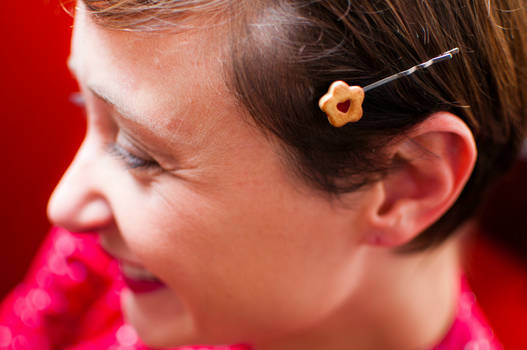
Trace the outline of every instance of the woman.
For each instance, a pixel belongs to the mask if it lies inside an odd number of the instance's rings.
[[[125,282],[120,297],[123,316],[145,344],[156,349],[195,344],[246,344],[255,349],[458,349],[484,344],[493,350],[499,347],[464,286],[458,263],[461,225],[472,215],[486,188],[514,159],[526,127],[526,11],[521,0],[488,3],[483,1],[326,1],[84,0],[77,4],[70,67],[78,80],[87,108],[87,134],[80,150],[49,201],[48,214],[54,224],[72,232],[93,233],[104,250],[120,264],[118,272],[108,274]],[[460,53],[450,60],[365,93],[362,119],[336,129],[317,105],[333,81],[342,81],[362,87],[438,55],[456,46]],[[67,344],[81,346],[76,336]]]

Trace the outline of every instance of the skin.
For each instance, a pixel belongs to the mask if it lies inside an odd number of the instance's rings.
[[[125,290],[122,295],[123,312],[145,343],[158,348],[197,343],[218,344],[248,342],[258,349],[329,349],[352,345],[354,349],[410,349],[432,344],[443,336],[454,313],[458,279],[457,240],[447,243],[435,250],[406,256],[394,253],[394,247],[405,243],[438,218],[453,203],[469,174],[476,154],[469,134],[453,115],[441,114],[415,132],[413,142],[432,148],[440,157],[417,157],[419,161],[366,190],[346,195],[338,201],[327,199],[293,176],[280,155],[280,147],[254,127],[225,87],[221,68],[224,32],[219,28],[159,34],[107,30],[93,22],[81,4],[76,15],[70,65],[78,80],[87,108],[87,133],[84,143],[51,198],[47,212],[53,223],[75,232],[96,232],[104,249],[124,263],[140,267],[161,279],[168,287],[145,295]],[[131,169],[124,160],[108,152],[108,144],[117,144],[121,150],[160,165]],[[396,145],[393,153],[413,158],[418,152],[407,144]],[[461,162],[448,155],[454,145]],[[425,200],[431,205],[416,205]]]

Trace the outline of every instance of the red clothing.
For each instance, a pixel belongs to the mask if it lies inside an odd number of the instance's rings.
[[[29,349],[50,350],[59,349],[82,350],[86,349],[133,350],[148,350],[141,342],[132,327],[124,323],[121,312],[119,294],[123,286],[116,262],[110,259],[99,247],[94,235],[75,235],[56,227],[50,232],[24,282],[17,287],[4,301],[0,309],[0,349]],[[492,332],[485,322],[471,292],[463,285],[457,316],[451,329],[442,342],[432,350],[460,350],[481,349],[496,350],[502,348],[493,337]],[[198,349],[233,350],[249,349],[248,346],[236,345],[213,348],[200,346],[178,348],[180,350]]]
[[[471,291],[464,277],[461,283],[461,292],[459,298],[456,316],[452,325],[449,331],[440,344],[436,345],[432,350],[491,350],[495,350],[502,349],[502,346],[494,336],[493,331],[487,323],[478,305],[477,305],[475,296]]]

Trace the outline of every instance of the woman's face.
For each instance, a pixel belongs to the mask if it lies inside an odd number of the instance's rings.
[[[132,281],[121,297],[124,314],[146,343],[153,346],[171,346],[190,343],[223,342],[263,342],[312,327],[341,303],[353,287],[354,279],[351,271],[359,235],[353,231],[360,214],[324,199],[292,176],[284,166],[276,146],[251,125],[222,83],[221,58],[223,36],[220,29],[153,34],[108,30],[94,24],[81,6],[76,16],[70,65],[78,79],[87,107],[87,134],[79,152],[51,198],[48,210],[52,222],[72,231],[97,232],[103,247],[121,262],[123,276]],[[153,275],[163,283],[152,282]]]

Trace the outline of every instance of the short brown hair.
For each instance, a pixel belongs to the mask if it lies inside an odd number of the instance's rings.
[[[205,11],[229,16],[232,29],[228,62],[226,66],[227,84],[261,129],[280,140],[291,167],[307,183],[327,194],[336,195],[357,190],[382,178],[396,165],[385,153],[386,145],[405,136],[406,132],[436,111],[450,111],[464,120],[473,132],[479,153],[475,170],[454,206],[437,222],[408,246],[413,249],[421,249],[442,241],[461,223],[473,214],[489,184],[511,164],[525,135],[527,115],[527,11],[524,0],[500,0],[491,2],[482,0],[375,0],[353,1],[321,0],[313,1],[277,0],[82,0],[102,25],[123,29],[152,30],[166,26],[167,20]],[[437,65],[426,71],[369,92],[364,102],[364,117],[358,122],[338,129],[329,125],[316,103],[333,81],[340,80],[362,86],[431,58],[453,47],[459,47],[461,54],[450,62]]]

